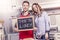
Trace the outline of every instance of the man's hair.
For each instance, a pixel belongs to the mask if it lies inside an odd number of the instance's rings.
[[[28,3],[29,6],[29,2],[27,1],[23,1],[23,3],[21,4]]]

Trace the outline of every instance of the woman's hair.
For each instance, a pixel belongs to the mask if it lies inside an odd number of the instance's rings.
[[[35,5],[39,7],[40,11],[42,11],[42,10],[41,6],[37,3],[33,3],[32,8],[33,13],[34,12],[33,5]]]
[[[32,7],[33,15],[36,15],[37,12],[34,11],[33,5],[37,5],[35,6],[40,8],[38,9],[42,12],[42,10],[41,6],[37,3],[33,3]],[[42,13],[39,15],[41,16]]]

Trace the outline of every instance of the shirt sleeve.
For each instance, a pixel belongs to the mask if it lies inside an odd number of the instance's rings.
[[[50,31],[50,23],[49,19],[48,14],[47,12],[43,13],[46,15],[44,15],[45,19],[45,26],[46,30],[45,28],[46,32],[48,32]]]

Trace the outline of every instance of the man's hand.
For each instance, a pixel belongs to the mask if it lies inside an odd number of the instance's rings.
[[[38,28],[34,27],[33,30],[36,31],[37,29]]]
[[[16,32],[18,32],[20,31],[16,28],[14,28],[15,33]]]

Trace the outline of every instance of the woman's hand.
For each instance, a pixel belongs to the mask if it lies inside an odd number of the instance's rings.
[[[45,34],[45,39],[48,40],[48,33]]]
[[[36,36],[39,40],[41,37],[40,33],[39,35]]]

